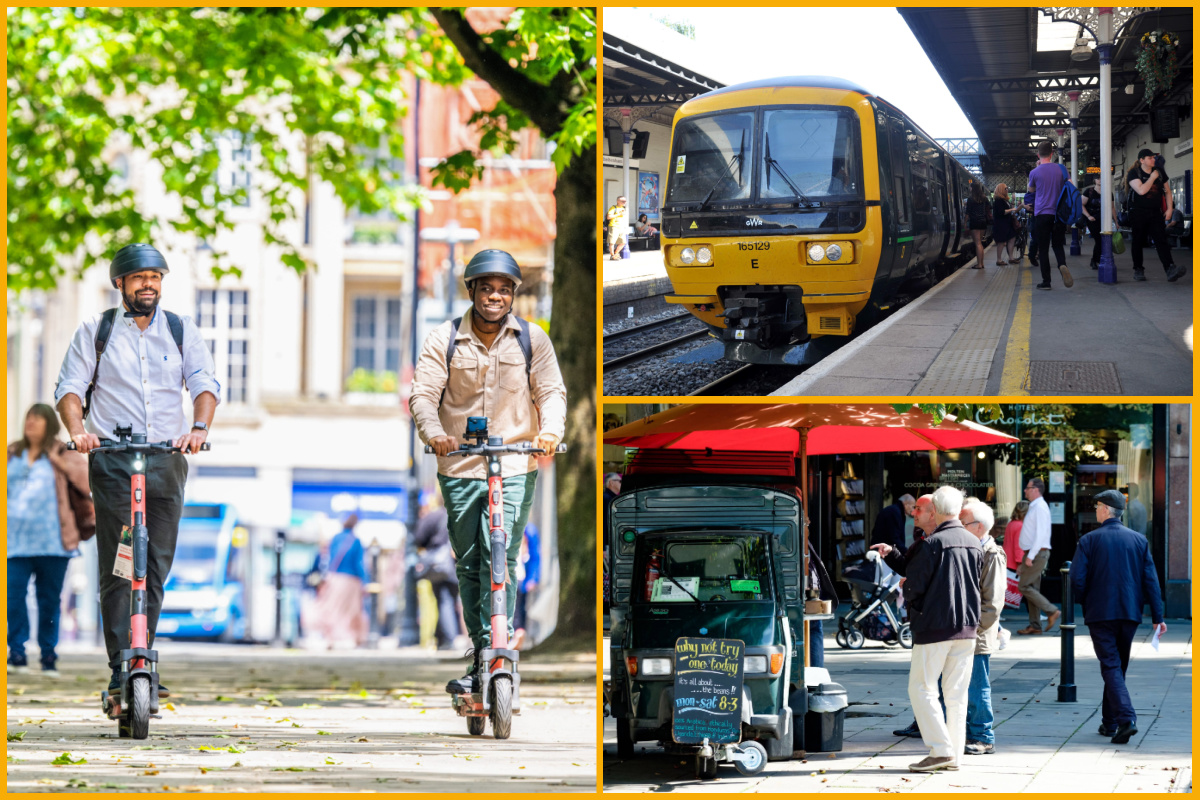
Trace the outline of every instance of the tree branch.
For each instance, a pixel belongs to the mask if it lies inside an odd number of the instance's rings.
[[[453,42],[469,69],[492,86],[511,105],[525,113],[545,136],[551,136],[559,131],[566,116],[559,109],[554,91],[527,78],[524,74],[510,66],[506,60],[490,47],[459,12],[440,8],[430,8],[431,12],[448,38]]]

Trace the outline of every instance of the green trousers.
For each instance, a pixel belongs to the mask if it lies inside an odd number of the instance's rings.
[[[447,513],[450,543],[456,559],[456,569],[467,632],[475,648],[480,649],[490,646],[490,569],[491,549],[488,520],[487,479],[453,478],[439,475],[438,479]],[[510,641],[514,633],[513,622],[516,600],[515,574],[521,539],[530,514],[537,477],[536,470],[524,475],[505,478],[503,484],[503,518],[507,541],[506,609]]]

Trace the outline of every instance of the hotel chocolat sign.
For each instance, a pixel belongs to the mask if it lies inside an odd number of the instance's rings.
[[[744,643],[740,640],[681,637],[675,647],[673,737],[677,744],[699,744],[706,738],[712,743],[736,743],[741,737]]]

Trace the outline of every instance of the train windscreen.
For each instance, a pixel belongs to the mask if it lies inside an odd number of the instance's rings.
[[[853,114],[840,109],[784,108],[764,110],[762,151],[764,155],[760,173],[760,196],[763,201],[797,197],[803,200],[852,199],[862,198],[862,183]]]
[[[754,115],[748,111],[689,118],[680,122],[676,127],[670,162],[666,204],[744,200],[750,198],[752,170],[749,163],[753,148]]]

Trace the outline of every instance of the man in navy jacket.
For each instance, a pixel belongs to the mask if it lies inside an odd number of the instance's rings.
[[[1099,733],[1110,737],[1114,744],[1126,744],[1137,731],[1135,713],[1125,682],[1132,641],[1141,619],[1145,603],[1150,603],[1153,622],[1160,636],[1166,632],[1160,587],[1146,537],[1120,524],[1119,519],[1125,508],[1125,499],[1117,490],[1108,490],[1096,495],[1096,514],[1101,526],[1085,535],[1079,540],[1070,570],[1072,590],[1082,607],[1105,684]]]

